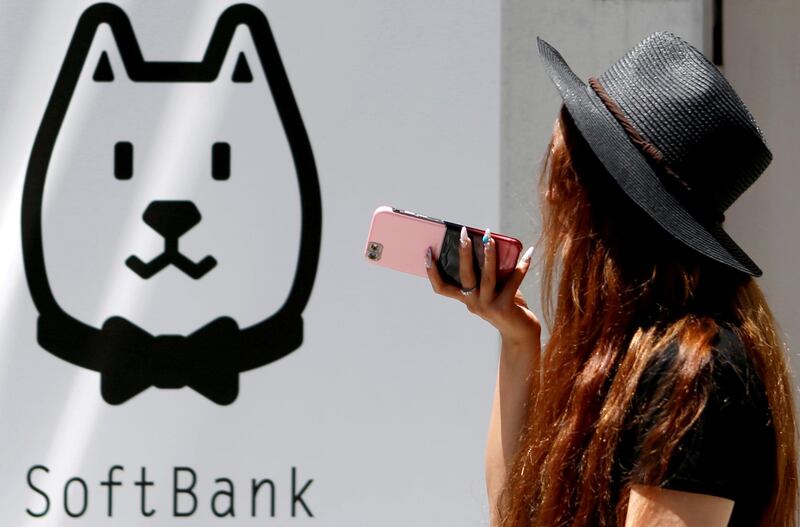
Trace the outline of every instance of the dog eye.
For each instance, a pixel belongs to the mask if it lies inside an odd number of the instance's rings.
[[[216,180],[227,180],[230,176],[230,145],[225,142],[218,142],[213,144],[212,149],[212,177]]]
[[[122,180],[126,180],[131,179],[133,171],[133,145],[129,142],[116,142],[114,150],[114,174],[117,179]]]

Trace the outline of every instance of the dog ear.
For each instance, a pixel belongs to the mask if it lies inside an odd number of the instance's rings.
[[[128,78],[124,60],[113,31],[108,24],[102,24],[98,27],[87,54],[84,69],[87,73],[91,71],[91,79],[95,82],[109,83]]]
[[[236,29],[232,37],[219,72],[218,80],[236,83],[251,83],[260,79],[265,80],[262,71],[260,60],[250,28],[244,24],[240,24]]]
[[[233,82],[241,83],[252,82],[253,76],[244,52],[240,52],[235,65],[232,76]]]
[[[93,79],[98,82],[109,82],[114,80],[114,75],[107,52],[103,51],[100,56],[95,70],[93,75]]]
[[[128,17],[122,9],[110,3],[97,3],[87,8],[81,15],[78,21],[61,70],[62,74],[74,73],[76,69],[80,70],[80,76],[90,76],[93,82],[111,82],[128,77],[128,66],[141,60],[141,53]]]

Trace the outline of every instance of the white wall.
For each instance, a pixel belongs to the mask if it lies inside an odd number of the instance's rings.
[[[774,159],[769,168],[731,208],[727,226],[741,245],[763,269],[764,274],[759,280],[789,345],[795,379],[800,379],[800,281],[797,274],[800,257],[800,208],[797,203],[800,192],[800,178],[798,172],[800,165],[800,88],[800,33],[796,30],[800,24],[800,3],[795,0],[767,0],[756,2],[745,0],[726,0],[724,7],[724,72],[763,130]],[[795,387],[796,400],[800,393]]]

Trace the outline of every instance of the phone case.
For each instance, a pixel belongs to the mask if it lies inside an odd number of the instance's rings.
[[[439,269],[445,281],[461,287],[459,276],[460,260],[459,253],[461,225],[435,218],[387,206],[381,206],[374,211],[364,254],[369,261],[377,265],[423,277],[428,276],[424,263],[424,257],[427,247],[431,247]],[[522,248],[521,242],[515,238],[492,232],[497,247],[498,263],[497,283],[498,289],[515,268]],[[483,257],[483,230],[467,226],[467,232],[472,240],[473,254],[473,267],[479,280]]]

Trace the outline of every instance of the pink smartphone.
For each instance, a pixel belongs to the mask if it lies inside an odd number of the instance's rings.
[[[381,206],[374,210],[365,249],[365,257],[374,264],[415,275],[426,277],[427,273],[424,263],[424,258],[427,247],[431,247],[440,272],[445,280],[461,287],[459,278],[460,272],[459,250],[460,234],[462,225],[387,206]],[[515,268],[523,246],[518,239],[498,233],[492,233],[496,245],[498,258],[497,283],[498,289]],[[467,226],[467,231],[473,242],[473,267],[479,280],[483,257],[483,230]]]

